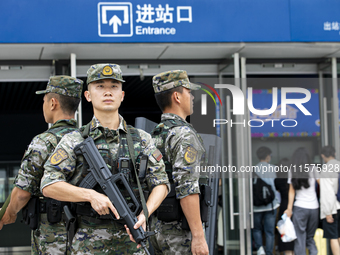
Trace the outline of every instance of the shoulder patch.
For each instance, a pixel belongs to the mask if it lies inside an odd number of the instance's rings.
[[[161,153],[157,148],[152,154],[153,157],[158,161],[160,161],[162,158],[163,157]]]
[[[191,146],[188,146],[186,149],[184,156],[185,161],[189,164],[191,164],[195,162],[197,157],[197,150]]]
[[[64,160],[68,158],[68,155],[65,150],[64,150],[60,148],[51,156],[51,160],[50,160],[52,165],[57,165],[59,164]]]

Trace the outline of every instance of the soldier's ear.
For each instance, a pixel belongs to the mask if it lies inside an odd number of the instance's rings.
[[[87,101],[90,102],[91,102],[91,95],[89,91],[88,90],[84,92],[84,95]]]
[[[125,96],[125,92],[123,91],[122,90],[122,94],[121,103],[123,101]]]
[[[50,101],[51,111],[52,109],[52,111],[56,109],[57,104],[59,103],[57,99],[53,97],[52,97]]]
[[[175,102],[180,103],[180,93],[176,92],[174,92],[172,96]]]

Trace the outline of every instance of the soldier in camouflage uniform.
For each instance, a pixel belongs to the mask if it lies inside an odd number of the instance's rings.
[[[182,209],[191,230],[182,229],[182,220],[171,218],[167,215],[161,217],[160,211],[168,211],[166,199],[158,209],[156,216],[152,216],[152,227],[157,230],[157,234],[151,237],[151,243],[155,250],[156,254],[164,254],[168,255],[179,254],[183,255],[188,254],[209,254],[208,247],[205,238],[200,215],[199,198],[199,176],[195,172],[196,166],[200,166],[200,162],[205,152],[203,142],[200,137],[191,125],[185,121],[186,117],[193,113],[193,98],[191,91],[199,88],[200,86],[190,83],[186,71],[180,70],[176,70],[161,73],[153,77],[153,86],[155,93],[156,100],[163,113],[161,117],[161,122],[152,132],[156,147],[163,153],[164,160],[171,185],[171,193],[166,197],[170,199],[170,194],[174,192],[174,199],[178,206],[179,210]],[[177,207],[172,205],[169,209]]]
[[[46,90],[36,92],[36,94],[44,94],[43,111],[46,123],[54,123],[47,131],[34,137],[24,155],[19,172],[15,180],[15,186],[12,192],[10,203],[0,223],[0,230],[4,224],[14,223],[17,217],[17,213],[23,208],[32,197],[40,197],[41,200],[45,200],[40,191],[40,182],[43,175],[43,165],[54,150],[62,136],[67,133],[77,129],[74,115],[80,101],[83,81],[69,76],[52,76],[49,80]],[[66,235],[65,226],[63,222],[53,224],[48,222],[45,212],[40,215],[40,221],[36,230],[32,231],[31,241],[32,247],[32,254],[64,254],[66,247]]]
[[[102,194],[101,189],[86,189],[77,186],[88,172],[82,155],[75,155],[74,148],[85,139],[81,135],[88,131],[89,136],[93,138],[95,144],[107,165],[114,175],[118,171],[117,160],[121,157],[130,157],[126,142],[128,129],[136,134],[140,138],[134,141],[134,152],[130,153],[136,157],[141,153],[148,156],[148,165],[143,185],[150,193],[146,205],[150,216],[167,195],[170,188],[168,179],[165,171],[161,153],[153,144],[151,136],[142,130],[127,126],[122,116],[118,114],[119,107],[124,98],[122,87],[123,80],[120,66],[115,64],[97,64],[90,67],[87,73],[88,90],[84,92],[87,101],[92,102],[94,114],[93,120],[79,131],[65,135],[50,158],[45,165],[45,172],[41,184],[41,188],[44,195],[63,201],[76,202],[89,202],[82,205],[77,204],[78,223],[79,227],[73,239],[72,246],[72,254],[145,254],[144,250],[137,249],[136,244],[129,240],[129,236],[124,227],[124,223],[120,220],[112,220],[108,214],[110,209],[118,219],[117,211],[106,195]],[[136,181],[131,172],[124,173],[132,187],[136,188]],[[134,227],[146,226],[143,211],[138,216],[138,221]],[[86,208],[93,210],[98,214],[89,214]]]

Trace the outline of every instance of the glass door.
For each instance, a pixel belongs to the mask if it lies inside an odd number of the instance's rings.
[[[251,229],[253,225],[252,185],[250,173],[243,172],[245,166],[251,166],[251,142],[250,127],[247,125],[233,125],[230,123],[248,123],[249,119],[249,114],[246,110],[244,115],[233,115],[234,106],[232,101],[233,97],[229,95],[223,90],[221,85],[219,92],[226,100],[226,106],[222,111],[222,117],[228,121],[227,125],[223,125],[221,134],[224,142],[223,159],[222,165],[228,166],[228,171],[223,173],[222,184],[222,208],[220,211],[223,223],[223,254],[234,255],[243,255],[252,253],[252,246]],[[245,59],[241,57],[241,67],[242,73],[240,78],[239,66],[240,66],[238,54],[234,54],[234,72],[235,74],[234,85],[241,89],[246,96]],[[222,84],[222,78],[219,83]],[[245,105],[244,109],[248,109]]]
[[[226,165],[230,166],[228,173],[223,175],[222,182],[222,210],[221,210],[223,222],[223,240],[224,254],[235,255],[242,254],[240,255],[251,254],[252,248],[251,229],[253,225],[252,188],[252,184],[251,179],[248,173],[239,172],[242,166],[248,165],[245,160],[248,153],[244,150],[244,146],[240,142],[240,134],[233,135],[230,129],[227,141],[228,155]],[[239,153],[234,153],[239,151]]]

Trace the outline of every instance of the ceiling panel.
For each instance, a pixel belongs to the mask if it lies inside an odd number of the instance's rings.
[[[9,82],[10,81],[48,81],[49,77],[53,74],[53,70],[52,66],[21,66],[21,69],[0,70],[0,82],[5,81]]]
[[[42,55],[42,59],[68,59],[71,53],[75,53],[77,55],[77,59],[157,59],[166,47],[166,45],[160,44],[52,44],[45,47]]]
[[[340,45],[338,49],[338,50],[333,52],[333,53],[327,56],[328,57],[333,57],[340,58]]]
[[[231,55],[239,50],[243,47],[243,43],[229,43],[231,44],[226,43],[216,44],[217,43],[205,44],[197,43],[195,44],[173,44],[168,47],[161,57],[161,59],[223,59],[231,57]]]
[[[0,60],[51,60],[55,59],[62,60],[68,60],[71,53],[75,53],[78,60],[119,60],[190,60],[194,61],[198,59],[205,60],[217,60],[216,63],[220,61],[231,57],[235,52],[239,52],[241,57],[261,59],[310,58],[321,58],[340,57],[340,43],[328,43],[323,43],[167,43],[117,44],[0,44]]]
[[[340,48],[340,44],[332,44],[334,43],[326,44],[302,43],[284,43],[258,43],[252,44],[249,43],[240,51],[240,55],[247,58],[316,58],[331,57],[329,55],[339,50]]]
[[[0,59],[3,60],[39,60],[40,55],[43,47],[43,45],[39,44],[0,44]]]

